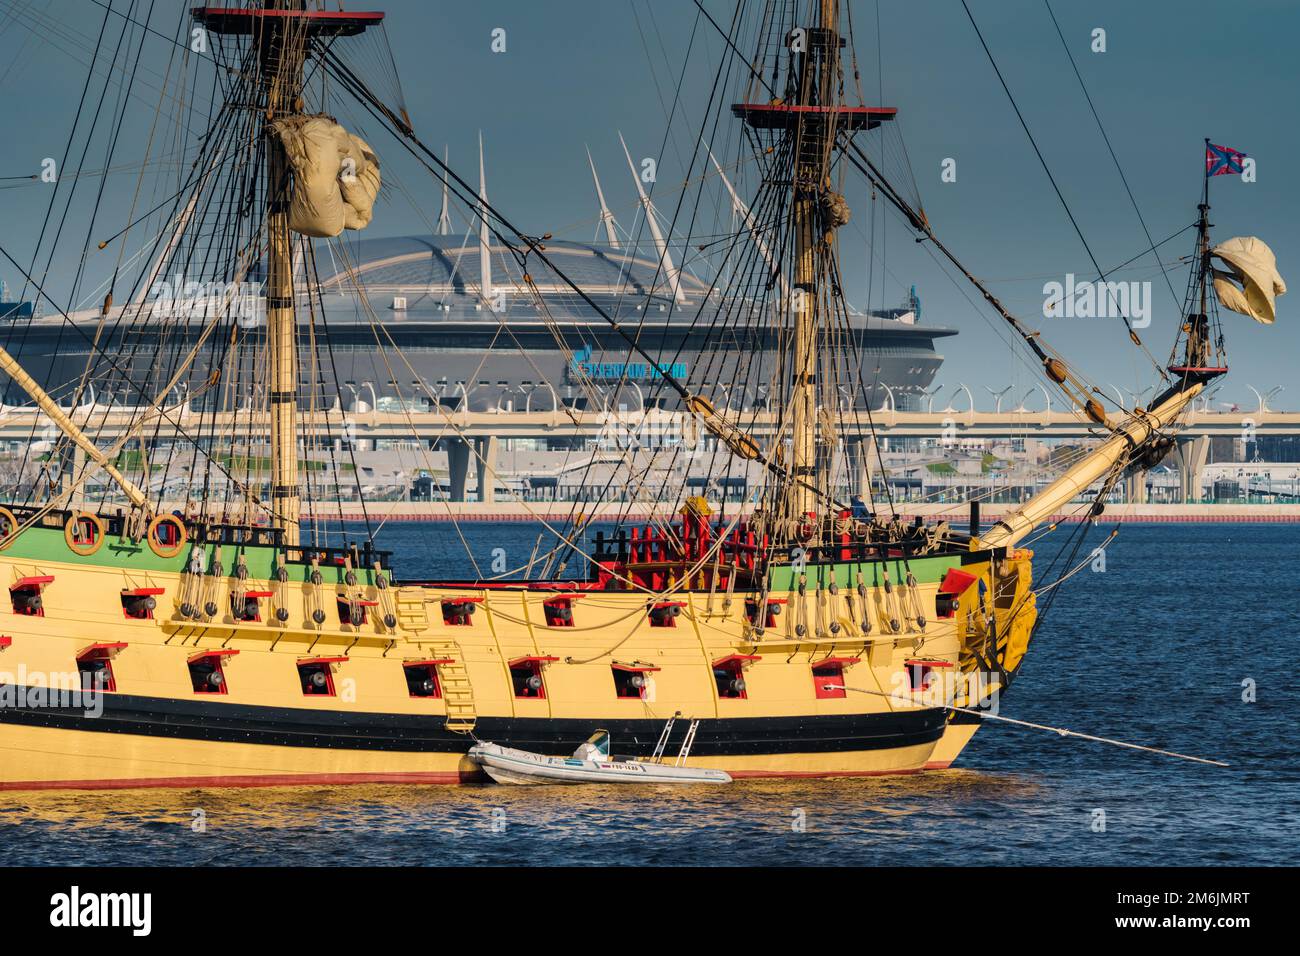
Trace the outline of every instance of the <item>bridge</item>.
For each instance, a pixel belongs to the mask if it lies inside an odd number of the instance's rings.
[[[493,462],[503,439],[563,440],[602,440],[621,447],[634,442],[642,447],[685,444],[688,448],[709,437],[700,420],[679,411],[591,411],[562,408],[544,411],[472,411],[443,409],[343,411],[336,403],[332,409],[303,413],[300,424],[304,434],[331,438],[336,447],[373,448],[373,442],[413,442],[448,452],[451,500],[465,500],[471,459]],[[875,456],[868,454],[872,426],[881,437],[931,440],[949,447],[969,441],[1032,440],[1067,442],[1101,438],[1107,433],[1078,412],[1053,410],[968,411],[898,411],[888,407],[877,411],[844,412],[839,429],[850,471],[869,483]],[[70,411],[72,418],[103,448],[144,435],[154,445],[209,438],[269,434],[269,418],[264,410],[207,413],[182,402],[148,414],[141,407],[84,405]],[[1214,436],[1252,441],[1265,436],[1300,436],[1300,412],[1273,412],[1263,402],[1256,411],[1216,411],[1207,407],[1190,408],[1176,437],[1174,456],[1179,467],[1181,501],[1196,498]],[[47,417],[33,406],[0,406],[0,441],[11,447],[55,440],[59,434]],[[759,442],[770,440],[780,425],[770,412],[728,414]],[[497,483],[493,470],[478,467],[478,500],[491,502]],[[1139,504],[1145,501],[1145,482],[1131,481],[1127,500]]]

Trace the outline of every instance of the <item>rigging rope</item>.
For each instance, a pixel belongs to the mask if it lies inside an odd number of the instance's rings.
[[[1177,306],[1181,307],[1182,303],[1174,288],[1168,273],[1156,252],[1157,245],[1154,241],[1120,162],[1075,60],[1070,50],[1049,0],[1043,0],[1044,4],[1083,93],[1123,184],[1131,204],[1144,232],[1149,248],[1142,253],[1150,252],[1155,255],[1160,271]],[[1103,280],[1105,275],[1099,275]]]
[[[971,12],[966,0],[961,0],[963,7],[995,73],[1023,129],[1069,220],[1100,277],[1104,279],[1105,275],[1094,254],[1040,149],[1006,81]],[[1112,290],[1108,287],[1107,292],[1125,324],[1132,342],[1140,348],[1162,379],[1169,381],[1168,373],[1149,351],[1138,336],[1127,314],[1119,309]]]
[[[981,709],[944,704],[938,705],[941,709],[974,715],[982,719],[998,720],[1023,727],[1051,732],[1063,737],[1074,737],[1101,743],[1214,766],[1225,767],[1231,766],[1224,762],[1090,734],[1003,716]],[[829,689],[841,689],[870,695],[890,697],[898,703],[917,705],[908,698],[845,685],[824,685]]]

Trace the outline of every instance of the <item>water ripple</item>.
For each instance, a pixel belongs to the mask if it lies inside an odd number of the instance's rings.
[[[1297,687],[1277,662],[1291,660],[1300,622],[1295,600],[1258,589],[1262,570],[1295,566],[1297,532],[1282,524],[1230,528],[1232,561],[1222,561],[1224,527],[1155,525],[1128,527],[1108,551],[1107,572],[1072,577],[1038,638],[1004,711],[1010,716],[1227,760],[1226,771],[1000,725],[982,729],[956,769],[907,777],[742,781],[728,787],[650,788],[373,787],[0,794],[0,834],[9,864],[332,865],[631,865],[635,864],[948,865],[1300,864],[1294,796],[1300,773],[1296,742]],[[428,574],[450,527],[386,526],[384,543],[430,561],[407,572]],[[483,552],[535,538],[512,525],[475,527]],[[1255,681],[1256,703],[1241,700],[1246,679]]]

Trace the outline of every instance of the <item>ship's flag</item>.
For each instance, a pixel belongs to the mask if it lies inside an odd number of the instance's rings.
[[[1228,174],[1240,175],[1243,171],[1242,160],[1246,158],[1247,154],[1229,147],[1212,144],[1207,139],[1206,144],[1206,177]]]

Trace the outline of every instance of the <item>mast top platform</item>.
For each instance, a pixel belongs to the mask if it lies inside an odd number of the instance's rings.
[[[731,112],[754,129],[779,129],[792,128],[801,120],[831,119],[843,128],[855,130],[878,128],[883,122],[895,120],[898,108],[836,105],[827,106],[780,103],[744,103],[732,105]]]
[[[303,31],[312,36],[353,36],[381,23],[384,17],[384,12],[356,12],[228,7],[195,7],[190,11],[194,19],[215,33],[230,35],[251,35],[260,30],[269,22],[292,23],[294,29]]]

